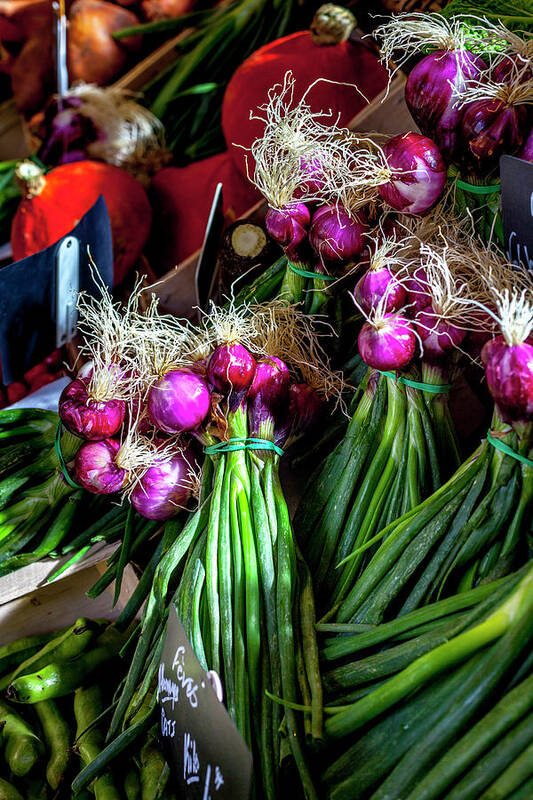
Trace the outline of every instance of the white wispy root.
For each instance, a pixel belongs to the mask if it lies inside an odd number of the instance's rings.
[[[265,198],[270,207],[280,210],[297,202],[340,202],[349,206],[348,200],[355,186],[376,186],[385,181],[379,176],[379,169],[386,169],[386,161],[381,147],[370,139],[356,136],[338,125],[339,116],[330,111],[313,112],[307,101],[308,94],[318,82],[333,83],[321,78],[309,86],[299,102],[294,101],[295,81],[291,72],[286,72],[283,83],[274,85],[269,91],[267,103],[260,107],[257,113],[251,112],[250,117],[261,121],[265,126],[263,135],[253,143],[250,150],[255,162],[253,181]]]
[[[408,60],[417,54],[427,53],[428,49],[450,51],[470,50],[473,36],[488,48],[501,43],[501,33],[491,22],[480,17],[458,15],[448,19],[437,13],[413,12],[395,16],[375,29],[373,35],[381,44],[381,60],[388,69],[391,77],[403,67]],[[473,19],[479,20],[480,25],[472,24]]]
[[[81,83],[69,89],[65,98],[74,97],[80,99],[83,103],[76,112],[90,119],[101,136],[87,146],[87,152],[90,156],[123,168],[137,176],[143,173],[150,173],[163,166],[170,158],[165,146],[164,127],[159,119],[146,108],[136,102],[137,95],[127,90],[116,87],[101,87],[91,84]]]
[[[526,70],[522,64],[513,63],[509,80],[504,82],[496,82],[491,78],[492,69],[484,70],[478,78],[467,80],[460,96],[456,99],[455,106],[461,109],[474,101],[498,99],[507,106],[533,104],[533,76],[529,65],[527,69],[531,76],[527,80],[522,79]]]

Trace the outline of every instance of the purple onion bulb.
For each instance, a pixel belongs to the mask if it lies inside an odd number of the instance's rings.
[[[459,328],[454,325],[447,320],[440,317],[434,310],[432,306],[428,306],[417,315],[416,320],[417,330],[423,344],[423,358],[429,361],[438,360],[444,357],[448,353],[459,346],[466,336],[466,331]]]
[[[523,148],[519,155],[519,157],[528,162],[533,163],[533,129],[531,129],[528,136],[526,140]]]
[[[464,159],[481,175],[485,175],[498,165],[500,156],[507,154],[515,154],[524,143],[524,132],[527,128],[528,110],[526,105],[509,105],[497,98],[478,100],[468,105],[465,109],[461,124],[461,148]]]
[[[416,133],[410,132],[393,137],[385,144],[384,151],[392,176],[389,182],[379,187],[380,196],[394,209],[403,213],[423,215],[436,205],[443,193],[446,183],[447,172],[445,163],[437,146],[431,139]]]
[[[365,322],[359,333],[358,340],[359,351],[364,361],[371,367],[382,371],[397,370],[407,365],[415,354],[417,340],[411,322],[403,316],[388,313],[384,315],[382,320],[378,324]]]
[[[207,377],[216,389],[222,392],[246,390],[252,382],[254,375],[256,363],[254,358],[244,346],[235,342],[221,345],[214,350],[209,360],[207,370]]]
[[[175,454],[168,460],[154,463],[135,486],[130,495],[130,500],[133,506],[143,517],[154,520],[161,520],[168,519],[176,514],[188,502],[191,492],[191,484],[190,473],[192,455],[180,452]]]
[[[319,420],[322,414],[324,407],[323,401],[316,391],[306,383],[295,383],[290,386],[289,391],[289,418],[293,424],[293,430],[298,431],[306,430],[316,424]]]
[[[481,72],[487,69],[485,62],[479,57],[465,50],[449,51],[440,50],[423,57],[409,74],[405,89],[405,99],[410,112],[421,131],[435,142],[446,162],[451,160],[455,154],[458,128],[464,111],[456,106],[466,87],[466,81],[478,78]]]
[[[363,250],[366,243],[365,236],[368,230],[368,221],[363,211],[359,211],[353,219],[341,205],[322,206],[313,215],[309,232],[309,241],[315,253],[321,260],[341,263],[350,261],[358,256]]]
[[[406,309],[415,315],[431,304],[431,296],[429,292],[427,277],[424,267],[419,267],[405,280],[404,284],[406,291]]]
[[[269,208],[265,220],[266,229],[271,237],[283,247],[291,260],[297,260],[299,249],[307,238],[307,230],[311,219],[309,210],[304,203],[296,203],[280,210]]]
[[[77,378],[67,385],[60,396],[58,410],[61,421],[67,430],[73,434],[89,441],[97,441],[105,439],[118,432],[123,423],[125,414],[125,401],[115,399],[100,401],[91,399],[85,381]]]
[[[206,381],[201,375],[182,370],[173,370],[168,372],[154,384],[150,390],[148,398],[148,408],[151,419],[156,427],[168,433],[176,433],[195,429],[205,420],[210,408],[210,394]]]
[[[503,336],[499,335],[484,345],[482,352],[482,359],[484,364],[488,387],[495,401],[507,419],[515,420],[530,421],[533,415],[533,339],[529,339],[522,343],[513,345],[508,345]]]
[[[117,465],[115,459],[120,447],[118,440],[109,438],[95,442],[88,442],[82,445],[75,457],[75,473],[77,482],[90,492],[97,494],[110,494],[118,491],[123,488],[126,480],[126,471]]]
[[[378,269],[371,269],[358,280],[355,289],[355,298],[359,307],[367,313],[376,308],[382,299],[386,296],[384,311],[389,312],[400,309],[404,304],[406,299],[406,293],[404,287],[398,281],[388,267],[384,266]]]

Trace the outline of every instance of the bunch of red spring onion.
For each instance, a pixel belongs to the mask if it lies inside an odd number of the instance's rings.
[[[360,540],[348,558],[348,563],[360,565],[357,580],[343,592],[335,609],[338,622],[376,623],[393,614],[403,615],[444,595],[468,589],[484,581],[506,574],[528,559],[530,520],[533,497],[531,374],[531,345],[533,286],[526,273],[515,270],[501,258],[487,250],[480,249],[472,270],[486,279],[485,303],[476,303],[479,309],[477,321],[486,341],[481,351],[488,387],[496,403],[490,431],[475,451],[443,486],[399,518],[381,526],[381,530],[363,545]],[[468,257],[465,250],[462,255],[463,265]]]
[[[459,177],[457,185],[457,208],[462,214],[468,207],[476,218],[479,233],[486,242],[493,234],[493,227],[501,242],[501,223],[498,218],[499,189],[498,172],[500,156],[507,154],[528,158],[527,142],[531,134],[531,119],[528,106],[533,102],[533,73],[531,68],[533,49],[532,34],[511,32],[501,24],[490,23],[485,19],[467,21],[463,15],[447,19],[439,14],[412,13],[400,15],[377,29],[376,34],[382,45],[382,58],[386,64],[396,55],[398,67],[415,55],[425,53],[409,74],[405,89],[405,99],[411,113],[421,131],[435,141],[450,169],[450,175]]]
[[[206,457],[202,471],[199,507],[189,518],[178,537],[162,544],[131,665],[110,726],[110,757],[123,740],[116,741],[143,713],[152,714],[159,663],[169,605],[174,603],[201,664],[220,673],[228,711],[254,754],[257,793],[277,798],[281,763],[292,762],[298,769],[306,797],[316,797],[305,749],[307,732],[317,741],[321,736],[321,686],[314,626],[313,595],[309,573],[297,550],[278,472],[280,457],[293,438],[317,422],[322,406],[320,395],[338,394],[338,378],[329,370],[311,320],[294,307],[278,303],[263,306],[212,308],[198,327],[157,314],[154,304],[145,316],[126,308],[120,323],[129,329],[128,345],[121,346],[119,381],[126,372],[136,372],[133,387],[145,386],[139,400],[147,412],[137,409],[136,420],[121,444],[112,435],[81,445],[92,459],[92,446],[99,445],[101,460],[92,460],[88,469],[80,457],[76,458],[77,479],[102,489],[122,487],[125,470],[120,458],[121,449],[129,459],[142,422],[158,428],[157,436],[171,437],[186,432],[203,446]],[[168,470],[152,466],[137,481],[148,500],[154,503],[154,483],[167,480]],[[313,705],[305,725],[293,711],[274,704],[268,695]],[[107,408],[114,425],[105,428],[97,416],[100,433],[110,434],[121,423],[115,402]],[[86,320],[95,321],[82,302]],[[112,306],[107,310],[107,328],[112,317]],[[96,410],[88,401],[84,413]],[[90,771],[79,778],[82,783],[89,779]],[[71,426],[73,417],[62,417]]]
[[[367,272],[358,279],[352,298],[366,319],[358,335],[358,349],[369,368],[357,394],[358,402],[342,439],[312,474],[295,519],[297,535],[313,575],[318,600],[322,610],[340,614],[364,558],[365,544],[402,514],[407,514],[440,486],[456,468],[460,460],[447,399],[457,360],[457,349],[467,336],[474,306],[469,285],[451,272],[451,253],[440,233],[431,243],[421,243],[417,237],[404,231],[404,239],[391,237],[375,245]],[[454,260],[461,263],[462,255]],[[339,566],[349,557],[341,570]]]
[[[426,137],[413,132],[393,137],[381,145],[372,139],[361,138],[338,126],[328,113],[313,114],[306,101],[306,92],[298,104],[293,104],[294,80],[288,72],[283,84],[272,87],[267,103],[258,110],[258,117],[265,125],[263,136],[254,142],[250,151],[256,164],[253,179],[269,205],[265,221],[268,232],[284,249],[287,261],[279,262],[252,286],[253,295],[263,297],[263,290],[277,293],[289,302],[305,302],[307,313],[317,313],[328,299],[327,284],[343,275],[365,255],[368,239],[381,207],[416,215],[426,214],[440,199],[446,183],[446,169],[436,144]]]

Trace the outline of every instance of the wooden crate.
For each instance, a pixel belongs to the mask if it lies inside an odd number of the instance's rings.
[[[73,555],[69,554],[61,559],[46,558],[18,570],[10,574],[0,578],[0,607],[28,593],[47,586],[47,579],[63,564]],[[119,545],[115,543],[111,545],[101,543],[93,546],[82,560],[70,567],[48,586],[54,585],[58,582],[71,577],[80,571],[98,564],[104,563],[116,549]]]
[[[389,89],[382,92],[357,115],[348,126],[351,130],[363,133],[378,132],[394,135],[409,130],[418,130],[408,110],[404,100],[405,76],[401,73],[393,80]],[[167,273],[158,281],[153,290],[159,298],[161,308],[164,312],[174,314],[181,317],[190,317],[195,303],[195,275],[200,254],[200,249]],[[246,212],[241,218],[260,222],[265,219],[266,205],[262,200]]]
[[[129,564],[124,570],[120,595],[116,605],[113,609],[114,582],[96,599],[87,598],[86,592],[106,570],[106,562],[101,560],[89,566],[85,565],[83,569],[43,588],[35,589],[0,605],[0,647],[23,636],[51,632],[67,626],[83,615],[92,619],[105,619],[111,621],[117,619],[139,581],[134,570]]]

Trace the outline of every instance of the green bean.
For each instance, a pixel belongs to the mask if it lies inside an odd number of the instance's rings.
[[[59,631],[42,634],[38,634],[20,638],[0,647],[0,673],[5,672],[7,669],[15,664],[17,665],[31,657],[41,649],[47,643],[69,630],[71,626],[67,626]]]
[[[151,735],[144,744],[140,751],[141,769],[140,775],[141,783],[141,796],[142,800],[154,800],[159,796],[168,780],[168,772],[166,776],[167,781],[163,781],[163,785],[160,785],[160,780],[164,771],[166,766],[166,762],[156,741]]]
[[[107,766],[123,753],[152,727],[154,715],[156,710],[156,701],[155,693],[151,701],[151,707],[147,715],[133,724],[120,734],[109,744],[98,753],[92,761],[85,766],[72,782],[72,790],[75,795],[91,784],[93,780],[103,773]]]
[[[103,703],[100,688],[94,685],[86,688],[77,688],[74,697],[74,710],[77,726],[76,740],[80,755],[82,766],[86,767],[93,762],[101,754],[104,738],[102,731],[95,727],[90,727],[92,722],[103,712]],[[121,800],[120,794],[109,772],[102,772],[95,780],[92,788],[96,800]],[[73,783],[73,792],[76,791]]]
[[[60,712],[56,703],[52,699],[35,704],[35,709],[41,725],[49,757],[46,769],[46,776],[48,783],[53,789],[57,790],[64,776],[68,766],[70,754],[70,731],[68,723]]]
[[[67,660],[84,651],[97,633],[99,624],[81,616],[73,625],[59,633],[52,636],[42,648],[23,662],[12,672],[0,679],[0,690],[6,689],[12,681],[19,677],[36,671],[53,661],[62,661]]]
[[[111,627],[98,637],[94,648],[68,661],[53,662],[42,668],[37,672],[19,676],[9,685],[8,696],[16,702],[25,703],[33,703],[64,696],[72,692],[84,683],[89,676],[98,668],[116,656],[125,638],[115,629]]]
[[[29,725],[4,701],[0,700],[0,724],[3,723],[4,751],[6,762],[15,776],[25,776],[33,769],[44,753],[44,748],[42,742]]]
[[[141,787],[139,771],[134,764],[130,764],[124,780],[124,789],[126,797],[126,800],[141,800]]]
[[[6,780],[0,777],[0,800],[25,800],[22,796],[14,786]]]

